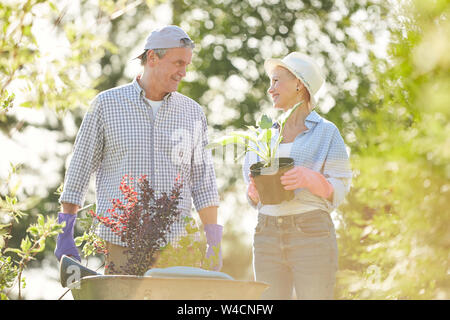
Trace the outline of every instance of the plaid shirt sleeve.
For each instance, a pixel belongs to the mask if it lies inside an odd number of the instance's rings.
[[[83,206],[91,175],[96,171],[101,161],[103,146],[103,128],[100,105],[100,100],[97,98],[92,101],[89,111],[85,115],[75,141],[73,153],[71,161],[66,173],[63,191],[60,197],[59,202],[71,203],[79,206]]]
[[[217,189],[214,167],[214,163],[212,157],[211,150],[205,148],[208,143],[206,116],[201,112],[201,120],[197,122],[194,138],[194,151],[192,155],[192,186],[191,184],[193,202],[197,212],[204,208],[214,206],[219,206],[219,197]]]

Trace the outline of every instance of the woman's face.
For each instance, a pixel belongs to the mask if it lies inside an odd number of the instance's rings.
[[[301,89],[301,85],[299,80],[289,71],[283,67],[277,66],[270,75],[271,85],[268,91],[273,101],[273,107],[285,110],[287,110],[298,102],[298,93],[297,88]]]

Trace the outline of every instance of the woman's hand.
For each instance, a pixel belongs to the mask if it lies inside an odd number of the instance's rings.
[[[326,199],[330,199],[334,191],[332,186],[326,179],[323,175],[315,171],[305,167],[299,166],[295,166],[294,168],[286,172],[281,178],[281,182],[285,190],[294,190],[300,188],[308,188],[310,192],[318,196],[322,197]]]
[[[254,181],[253,178],[249,172],[249,176],[250,182],[248,186],[247,192],[249,197],[255,205],[259,203],[259,195]]]

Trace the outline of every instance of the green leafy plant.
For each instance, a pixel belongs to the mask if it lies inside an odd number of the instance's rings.
[[[185,228],[187,235],[181,237],[176,246],[169,243],[165,246],[160,248],[159,252],[159,256],[155,263],[152,267],[157,268],[164,268],[176,266],[186,266],[195,267],[212,270],[212,266],[218,264],[218,254],[219,248],[214,248],[215,254],[206,259],[206,239],[194,240],[194,234],[200,230],[196,224],[194,219],[190,217],[184,217],[185,224]],[[80,247],[83,257],[87,259],[91,256],[102,255],[106,256],[108,252],[106,248],[105,241],[98,236],[95,232],[96,224],[95,220],[92,215],[87,214],[83,217],[78,218],[81,227],[84,231],[83,235],[75,238],[76,247]]]
[[[8,240],[12,238],[12,228],[14,223],[20,223],[20,219],[24,217],[25,213],[21,211],[20,204],[16,196],[16,193],[20,185],[19,183],[10,186],[12,178],[18,171],[19,166],[11,165],[10,173],[2,187],[8,190],[4,195],[0,195],[0,295],[0,299],[4,300],[8,299],[8,293],[5,289],[12,289],[16,283],[19,283],[18,299],[22,299],[22,291],[25,287],[25,280],[23,276],[23,272],[29,262],[39,253],[44,251],[47,239],[55,236],[62,231],[64,224],[58,224],[56,218],[52,216],[43,217],[40,213],[37,217],[37,222],[30,225],[27,229],[27,235],[21,241],[20,248],[12,248],[8,247]],[[9,253],[16,255],[19,259],[15,259],[10,255],[6,255]]]
[[[75,238],[75,245],[81,248],[81,252],[84,258],[88,258],[97,254],[101,254],[106,255],[107,253],[105,241],[98,236],[95,232],[95,229],[97,225],[94,218],[92,214],[88,213],[81,216],[76,219],[80,227],[84,231],[83,235],[79,236]]]
[[[20,248],[6,248],[4,252],[12,252],[18,255],[20,259],[18,263],[17,275],[19,284],[19,295],[19,299],[21,299],[21,289],[25,287],[25,283],[22,278],[22,274],[28,262],[34,259],[35,255],[45,250],[45,243],[47,238],[54,237],[61,233],[65,223],[58,225],[56,217],[52,216],[48,217],[45,219],[43,215],[38,215],[37,223],[31,225],[27,230],[28,235],[21,241]]]
[[[206,258],[206,242],[204,239],[200,240],[195,240],[194,234],[200,231],[199,227],[196,224],[194,219],[190,217],[184,217],[185,224],[186,236],[181,237],[176,246],[174,246],[169,242],[165,247],[161,248],[160,254],[157,261],[153,267],[158,268],[164,268],[176,266],[185,266],[203,268],[203,269],[212,270],[214,265],[218,264],[220,247],[214,247],[214,253],[210,258]]]
[[[250,131],[233,131],[213,141],[206,146],[206,148],[211,149],[231,144],[244,146],[245,149],[242,155],[250,151],[252,151],[260,157],[264,163],[264,167],[271,167],[274,163],[279,145],[283,138],[282,134],[287,121],[291,115],[303,102],[298,103],[288,111],[283,113],[276,121],[276,127],[275,129],[273,120],[267,115],[263,114],[257,124],[257,127],[247,126]],[[280,133],[273,145],[272,138],[276,136],[276,130],[280,129]]]
[[[182,184],[178,180],[170,194],[164,194],[159,198],[155,198],[155,194],[145,175],[138,180],[139,194],[129,182],[134,178],[124,176],[120,188],[128,203],[123,203],[117,199],[112,200],[113,208],[109,210],[110,216],[101,216],[91,210],[89,215],[79,220],[85,229],[84,235],[75,238],[75,244],[82,247],[82,254],[86,257],[96,254],[108,255],[104,241],[95,234],[95,230],[98,221],[109,228],[126,243],[127,264],[118,269],[112,263],[106,266],[112,273],[121,274],[143,275],[150,267],[190,266],[211,269],[217,257],[205,258],[206,241],[195,241],[194,236],[199,230],[193,218],[183,217],[187,235],[180,238],[175,246],[165,239],[173,222],[180,219],[177,206],[181,193]]]

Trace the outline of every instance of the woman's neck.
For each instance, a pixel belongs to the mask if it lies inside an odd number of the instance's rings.
[[[282,134],[283,138],[282,143],[288,143],[293,142],[298,135],[303,132],[307,130],[307,128],[305,124],[305,120],[307,116],[308,116],[310,112],[308,106],[308,102],[307,104],[303,104],[296,109],[290,116],[285,124]]]
[[[304,127],[305,125],[305,120],[310,113],[309,102],[304,102],[292,113],[286,122],[285,127],[286,128]],[[289,110],[285,111],[286,112]]]

